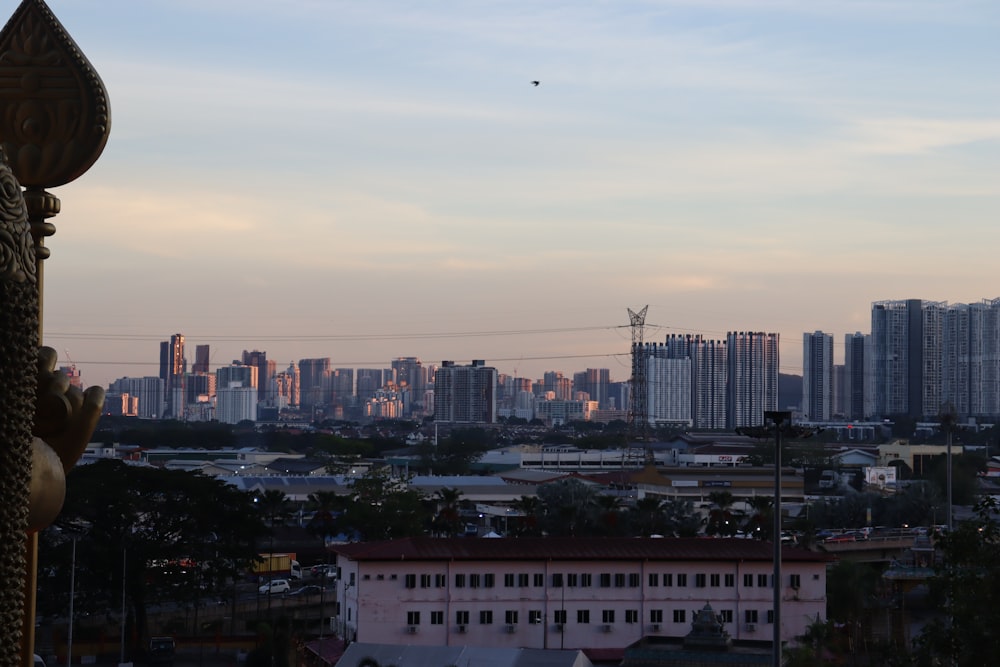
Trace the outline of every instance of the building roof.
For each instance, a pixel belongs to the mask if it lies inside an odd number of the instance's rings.
[[[357,642],[350,645],[337,663],[337,667],[356,667],[368,659],[374,660],[378,665],[393,665],[399,667],[416,667],[452,665],[456,667],[591,667],[592,663],[578,650],[511,648],[459,646],[423,646],[380,644]]]
[[[503,538],[489,539],[416,537],[382,541],[333,545],[330,550],[356,561],[494,561],[499,560],[522,561],[541,560],[632,561],[636,560],[679,561],[703,560],[714,561],[772,561],[773,544],[756,540],[719,538]],[[792,547],[782,547],[782,560],[792,562],[827,562],[835,559],[830,555]]]

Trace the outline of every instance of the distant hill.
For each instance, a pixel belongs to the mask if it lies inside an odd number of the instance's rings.
[[[778,405],[781,410],[799,407],[802,401],[803,379],[801,375],[783,374],[779,373],[778,384]]]

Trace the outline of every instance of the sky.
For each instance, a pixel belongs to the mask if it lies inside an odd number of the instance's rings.
[[[872,301],[912,298],[964,303],[999,297],[1000,125],[1000,2],[952,0],[439,0],[49,0],[48,4],[104,80],[111,104],[111,135],[100,160],[78,180],[53,190],[62,204],[45,269],[44,342],[80,368],[85,383],[105,386],[118,377],[158,374],[159,342],[181,332],[189,345],[210,344],[213,368],[240,358],[243,350],[262,349],[282,369],[302,358],[330,357],[333,367],[386,367],[395,356],[417,356],[426,364],[482,359],[502,372],[539,379],[544,371],[610,368],[613,381],[629,378],[630,312],[648,306],[642,337],[653,342],[677,332],[724,338],[727,331],[767,331],[781,334],[781,373],[801,373],[803,332],[833,333],[839,362],[845,333],[869,332]]]

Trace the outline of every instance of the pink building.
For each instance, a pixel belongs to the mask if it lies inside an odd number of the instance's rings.
[[[681,638],[690,631],[694,613],[708,602],[721,617],[733,639],[770,641],[773,631],[772,544],[752,540],[695,538],[412,538],[332,546],[339,576],[336,584],[337,631],[352,640],[374,643],[581,649],[621,649],[647,635]],[[786,547],[782,556],[782,638],[792,642],[813,620],[826,618],[826,567],[832,556]]]

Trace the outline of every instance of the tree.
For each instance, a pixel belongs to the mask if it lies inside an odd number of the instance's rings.
[[[753,511],[743,527],[744,532],[759,540],[771,540],[773,536],[773,514],[774,498],[769,496],[754,496],[746,501]]]
[[[595,501],[596,493],[594,488],[575,478],[566,478],[540,485],[536,491],[542,507],[541,512],[541,527],[545,534],[555,536],[572,536],[586,534],[591,526],[590,522],[591,508]]]
[[[76,538],[76,608],[82,612],[94,613],[120,609],[124,584],[138,640],[146,640],[149,635],[146,609],[149,604],[168,601],[192,604],[203,596],[219,596],[250,567],[256,555],[254,543],[267,529],[253,509],[251,496],[219,480],[193,472],[132,466],[113,458],[75,467],[67,477],[67,495],[63,510],[55,524],[43,533],[38,568],[50,576],[39,577],[38,603],[40,613],[63,613],[68,603],[68,567],[71,538]]]
[[[941,615],[927,624],[917,642],[917,655],[922,664],[951,664],[960,667],[982,665],[986,656],[994,655],[1000,639],[1000,529],[996,518],[998,507],[994,500],[987,498],[976,504],[976,518],[959,524],[955,530],[940,537],[938,542],[943,558],[936,567],[934,577],[929,581],[930,593],[938,602]]]
[[[391,477],[387,468],[377,468],[369,471],[352,483],[352,500],[344,513],[344,524],[346,529],[363,540],[393,539],[421,535],[430,521],[430,514],[420,493],[407,487],[403,481]]]
[[[736,532],[737,526],[730,508],[734,500],[732,493],[728,491],[716,491],[709,494],[709,498],[712,504],[708,517],[705,531],[707,535],[718,535],[724,537],[732,537]]]
[[[462,493],[456,488],[442,488],[435,492],[433,499],[436,505],[437,510],[432,522],[432,531],[435,535],[449,537],[457,536],[462,530],[462,524],[460,512],[461,497]]]

